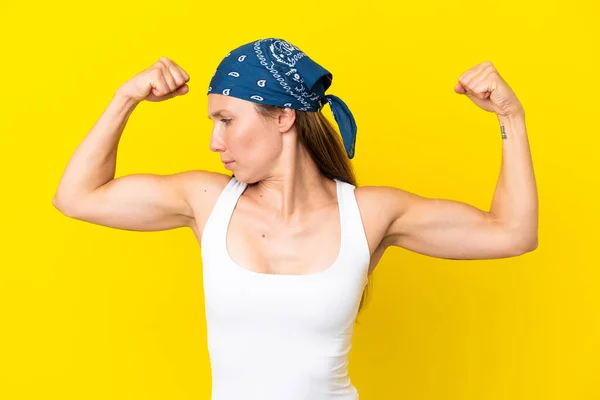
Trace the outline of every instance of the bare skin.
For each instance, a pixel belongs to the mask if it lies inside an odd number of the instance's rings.
[[[249,184],[235,208],[228,231],[227,246],[232,259],[247,269],[268,274],[312,274],[328,268],[338,256],[340,241],[340,223],[335,182],[321,175],[308,153],[298,142],[294,124],[295,109],[284,109],[275,119],[266,122],[260,118],[251,102],[218,94],[209,94],[208,113],[214,123],[210,144],[210,150],[217,153],[239,180]],[[503,129],[503,161],[500,176],[490,211],[484,211],[457,201],[425,198],[397,188],[370,186],[358,187],[355,191],[371,254],[370,274],[374,270],[387,247],[397,246],[434,257],[454,259],[478,259],[512,257],[531,251],[537,247],[537,195],[522,109],[515,96],[490,63],[482,63],[463,74],[455,88],[456,93],[468,95],[480,108],[496,113]],[[141,101],[162,101],[188,93],[189,75],[171,59],[163,58],[119,87],[107,108],[73,154],[63,174],[53,201],[56,208],[69,217],[119,229],[150,231],[190,227],[200,244],[204,227],[218,197],[231,178],[226,174],[196,170],[171,175],[137,174],[114,178],[119,140],[130,115]]]

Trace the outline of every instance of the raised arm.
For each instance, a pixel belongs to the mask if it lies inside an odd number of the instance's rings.
[[[527,135],[524,111],[513,92],[499,75],[491,63],[487,62],[478,65],[461,76],[455,90],[460,94],[466,94],[481,108],[497,114],[502,142],[502,162],[499,177],[490,209],[486,211],[458,201],[422,197],[397,188],[381,188],[370,191],[379,191],[380,206],[388,218],[389,225],[383,240],[385,245],[402,247],[431,256],[453,259],[482,259],[512,257],[534,250],[538,243],[538,199],[533,167]]]
[[[132,78],[118,89],[107,107],[96,123],[74,152],[63,173],[53,200],[54,206],[66,216],[101,225],[128,230],[151,231],[190,226],[194,220],[194,211],[190,203],[204,200],[195,194],[202,186],[214,189],[226,181],[226,175],[203,171],[188,171],[170,175],[136,174],[115,178],[117,151],[120,139],[130,115],[141,101],[163,101],[188,92],[189,76],[172,61],[163,57],[154,65]]]

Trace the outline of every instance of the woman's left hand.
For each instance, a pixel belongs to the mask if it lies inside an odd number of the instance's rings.
[[[465,94],[479,107],[489,112],[493,112],[500,116],[505,116],[523,113],[523,107],[513,91],[500,75],[491,62],[487,61],[473,67],[460,76],[454,89],[457,94]]]

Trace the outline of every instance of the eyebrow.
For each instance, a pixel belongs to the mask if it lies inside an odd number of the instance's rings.
[[[208,116],[208,119],[211,119],[211,117],[216,117],[223,116],[223,112],[227,110],[222,109],[220,110],[216,110],[218,111],[214,112]]]

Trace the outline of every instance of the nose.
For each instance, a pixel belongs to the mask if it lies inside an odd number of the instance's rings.
[[[212,131],[211,137],[209,146],[211,151],[216,152],[223,152],[227,149],[223,141],[219,136],[215,129]]]

